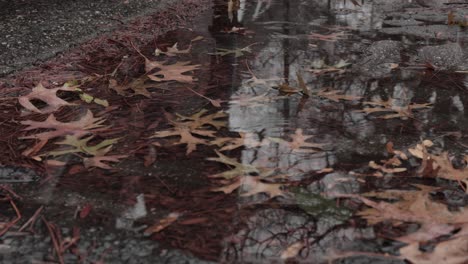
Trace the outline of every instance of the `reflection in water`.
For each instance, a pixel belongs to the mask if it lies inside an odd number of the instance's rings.
[[[393,122],[359,111],[359,101],[342,102],[317,98],[308,98],[300,94],[283,94],[275,88],[284,83],[294,87],[299,86],[298,75],[302,76],[309,91],[316,92],[325,88],[338,91],[345,95],[360,97],[365,101],[377,102],[391,100],[393,109],[406,109],[413,103],[436,102],[442,98],[437,91],[426,93],[433,83],[422,83],[422,73],[411,68],[394,70],[402,63],[407,51],[399,42],[385,41],[373,43],[372,34],[366,39],[357,34],[383,28],[384,17],[380,14],[412,2],[405,0],[375,4],[376,1],[320,1],[259,0],[251,2],[241,1],[235,12],[230,8],[232,27],[242,21],[242,26],[255,32],[254,37],[227,43],[224,36],[214,34],[219,45],[226,44],[241,47],[258,42],[254,59],[236,60],[235,65],[246,65],[248,70],[232,93],[229,111],[229,126],[231,131],[247,133],[258,142],[267,139],[268,144],[262,144],[242,151],[241,163],[276,172],[266,178],[272,181],[313,179],[317,173],[358,157],[380,155],[383,145],[390,140],[405,142],[407,136],[417,141],[419,137],[412,132],[403,135],[401,122],[422,134],[425,127],[432,122],[432,110],[422,111],[415,117],[411,111],[405,116],[399,116],[399,122]],[[289,195],[277,199],[277,208],[257,210],[246,219],[237,219],[233,222],[246,223],[243,229],[227,239],[223,258],[227,261],[265,262],[277,260],[290,245],[301,245],[300,255],[308,264],[324,261],[332,249],[349,250],[359,250],[354,241],[358,239],[375,239],[372,228],[350,228],[341,226],[350,214],[340,206],[335,207],[329,200],[333,195],[324,198],[321,194],[328,193],[352,194],[361,192],[357,179],[346,171],[337,171],[325,175],[321,180],[316,180],[305,188],[295,190],[289,185]],[[448,97],[450,103],[443,109],[438,109],[439,113],[447,113],[455,124],[464,119],[464,95],[455,94]],[[324,147],[314,151],[299,153],[293,150],[290,144],[279,144],[280,140],[289,141],[300,128],[309,143],[320,144]],[[352,65],[344,70],[320,74],[309,72],[314,62],[320,61],[324,65],[335,65],[341,61]],[[260,195],[247,198],[239,196],[239,205],[245,207],[265,201],[267,197]],[[406,40],[405,45],[420,44]],[[248,191],[251,186],[247,185],[240,189]],[[397,136],[388,133],[392,131],[399,131]],[[364,47],[370,47],[370,53]],[[464,86],[463,81],[457,85]]]

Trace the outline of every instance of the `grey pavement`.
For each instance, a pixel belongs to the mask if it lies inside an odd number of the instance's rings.
[[[95,36],[100,33],[108,31],[136,16],[151,13],[176,0],[0,0],[0,77],[16,70],[39,63]]]

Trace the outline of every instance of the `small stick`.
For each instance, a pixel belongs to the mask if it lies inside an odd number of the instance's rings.
[[[40,206],[29,220],[17,231],[22,232],[30,223],[31,225],[31,230],[33,225],[33,224],[37,218],[38,216],[44,208],[44,206]]]
[[[21,214],[16,205],[10,197],[9,201],[11,205],[15,211],[17,216],[17,218],[7,224],[6,225],[4,229],[0,231],[0,237],[2,236],[13,226],[22,218]]]

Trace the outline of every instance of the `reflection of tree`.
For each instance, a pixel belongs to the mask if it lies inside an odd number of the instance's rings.
[[[417,71],[401,68],[371,75],[363,74],[363,66],[367,58],[365,53],[367,37],[374,33],[353,31],[349,40],[327,41],[314,41],[315,47],[310,49],[307,34],[311,32],[326,33],[346,30],[342,27],[328,25],[345,24],[364,31],[379,28],[380,16],[372,1],[360,1],[364,12],[338,13],[331,15],[323,13],[327,6],[333,8],[356,8],[351,1],[275,1],[274,6],[255,18],[254,22],[250,21],[256,11],[246,8],[244,26],[257,32],[252,42],[262,42],[262,46],[257,46],[255,59],[247,61],[253,74],[263,81],[253,80],[250,73],[235,90],[234,96],[255,97],[263,94],[266,98],[263,102],[250,105],[233,104],[229,107],[231,130],[254,133],[258,139],[273,137],[285,140],[296,128],[301,128],[309,135],[314,135],[316,143],[333,142],[333,147],[319,153],[300,155],[279,144],[269,144],[242,151],[241,161],[245,164],[276,169],[287,179],[301,180],[312,176],[313,172],[342,162],[357,163],[356,159],[370,160],[381,155],[384,143],[388,141],[414,142],[437,126],[437,122],[452,122],[450,129],[457,131],[465,130],[466,81],[456,74],[438,75],[437,71],[431,79]],[[353,240],[364,237],[373,238],[372,229],[359,230],[344,227],[333,219],[322,216],[312,217],[295,208],[291,209],[285,200],[280,200],[274,209],[258,210],[250,217],[238,219],[247,225],[232,238],[225,255],[228,260],[232,258],[255,262],[259,260],[277,259],[281,251],[296,242],[304,242],[305,247],[300,255],[314,262],[313,257],[323,255],[329,247],[350,248]],[[435,103],[435,109],[410,117],[406,120],[385,120],[357,111],[363,107],[360,102],[335,102],[321,98],[310,97],[304,99],[298,94],[278,99],[279,93],[271,87],[284,82],[297,87],[296,74],[300,70],[309,89],[317,91],[327,87],[345,94],[363,97],[363,101],[384,101],[392,98],[397,107],[406,107],[412,103],[426,103],[430,101]],[[317,75],[306,72],[312,60],[322,59],[330,66],[342,59],[354,64],[346,72]],[[250,202],[263,202],[262,198],[250,197]],[[264,81],[263,79],[281,79],[276,81]],[[388,67],[383,63],[375,63],[383,67]],[[402,55],[397,51],[397,61]],[[440,79],[449,80],[441,84]],[[244,207],[249,205],[242,200]],[[448,116],[452,119],[443,121]]]

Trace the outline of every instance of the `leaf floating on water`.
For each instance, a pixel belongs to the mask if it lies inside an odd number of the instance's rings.
[[[370,105],[374,107],[366,107],[362,110],[358,110],[358,112],[363,112],[367,114],[384,113],[391,113],[379,116],[377,117],[380,118],[385,119],[400,118],[404,119],[413,117],[413,111],[431,107],[431,103],[426,103],[420,104],[412,103],[406,106],[399,106],[395,105],[395,99],[390,99],[386,101],[379,100],[377,101],[368,101],[363,103],[364,104]]]
[[[325,89],[313,94],[316,96],[327,99],[334,102],[338,102],[341,100],[349,101],[360,100],[362,97],[350,95],[342,94],[342,92],[341,91],[333,90],[329,90]]]
[[[88,155],[97,156],[103,156],[111,150],[113,144],[120,140],[120,138],[108,139],[102,141],[98,144],[94,145],[87,145],[95,136],[91,136],[84,138],[79,138],[76,136],[67,135],[64,140],[63,140],[55,144],[61,145],[73,147],[74,148],[69,148],[64,150],[60,150],[48,152],[42,155],[45,156],[57,156],[74,153],[83,153]]]
[[[243,147],[248,148],[254,148],[266,145],[270,144],[268,143],[270,142],[266,139],[262,140],[261,142],[254,138],[254,134],[252,133],[245,133],[241,132],[239,133],[240,137],[239,138],[229,137],[217,138],[210,142],[214,145],[216,145],[219,147],[223,147],[218,151],[228,151]]]
[[[113,168],[104,162],[120,162],[120,158],[121,159],[128,157],[128,155],[111,155],[109,156],[97,156],[83,159],[83,163],[86,169],[87,168],[97,167],[99,168],[109,170]]]
[[[174,81],[185,83],[193,83],[197,79],[190,75],[185,75],[184,73],[192,72],[199,69],[201,66],[200,64],[194,65],[188,65],[192,62],[187,61],[185,62],[177,62],[173,64],[169,64],[169,65],[146,59],[146,70],[147,72],[151,71],[156,68],[159,68],[159,71],[147,75],[149,79],[157,82]]]
[[[335,42],[338,40],[345,39],[348,34],[344,33],[346,32],[340,31],[342,32],[337,32],[328,34],[324,34],[314,33],[309,34],[309,39],[313,40],[317,40],[329,42]]]
[[[344,60],[340,60],[339,62],[334,65],[327,65],[324,61],[320,59],[321,60],[316,60],[312,62],[312,66],[311,64],[312,69],[308,70],[308,71],[318,75],[330,73],[336,73],[341,74],[345,72],[346,70],[345,68],[349,66],[351,64]]]
[[[110,79],[109,82],[109,88],[115,90],[119,95],[126,96],[131,96],[140,95],[144,96],[148,98],[151,98],[151,94],[149,90],[151,88],[160,88],[162,84],[157,84],[153,82],[147,82],[151,80],[146,76],[142,76],[138,78],[137,78],[126,84],[121,84],[119,85],[115,79]],[[133,93],[129,93],[125,92],[130,89]]]
[[[181,54],[186,54],[190,53],[191,49],[191,43],[187,49],[181,50],[178,49],[178,43],[175,43],[172,47],[168,47],[166,52],[159,50],[161,49],[156,49],[154,53],[155,53],[156,56],[161,56],[159,55],[163,54],[169,57],[173,57],[178,55]]]
[[[275,138],[271,138],[271,141],[276,142],[280,144],[286,145],[289,148],[294,152],[303,153],[314,153],[322,151],[324,146],[326,146],[326,144],[311,143],[306,141],[308,140],[314,137],[314,136],[309,135],[305,135],[304,136],[302,128],[297,128],[294,134],[290,135],[292,141],[288,141],[281,139]]]
[[[217,158],[207,158],[207,160],[219,162],[229,166],[233,167],[231,170],[216,174],[209,176],[211,178],[219,178],[232,179],[237,177],[242,176],[248,175],[252,173],[256,173],[259,174],[260,170],[256,167],[252,165],[248,164],[239,163],[236,159],[230,158],[226,156],[220,152],[216,150],[215,151],[218,156]]]
[[[52,113],[45,121],[34,121],[30,120],[22,121],[21,124],[28,125],[24,130],[28,131],[38,129],[44,129],[53,130],[22,137],[19,139],[38,139],[40,142],[22,153],[24,155],[29,156],[39,151],[50,140],[59,137],[63,137],[69,135],[77,137],[81,137],[87,134],[94,133],[106,129],[103,124],[106,120],[103,118],[95,118],[89,109],[86,114],[77,121],[63,122],[58,121]]]
[[[219,112],[212,114],[207,114],[207,109],[202,109],[201,111],[191,116],[185,116],[179,115],[179,121],[171,121],[173,128],[169,130],[156,132],[151,138],[161,138],[177,136],[181,139],[174,145],[183,144],[187,144],[187,155],[197,149],[197,145],[210,145],[211,143],[204,138],[215,138],[216,131],[208,130],[206,126],[211,126],[217,129],[226,126],[226,121],[218,119],[225,118],[227,115],[223,112]],[[205,137],[201,138],[197,136]]]
[[[258,43],[253,43],[243,48],[231,49],[217,48],[217,51],[213,53],[207,53],[210,55],[217,55],[221,56],[234,55],[235,58],[237,58],[245,55],[245,53],[252,53],[252,49],[250,47],[257,44]]]

